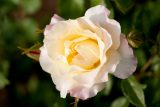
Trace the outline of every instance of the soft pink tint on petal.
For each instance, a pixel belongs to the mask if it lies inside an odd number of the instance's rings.
[[[121,57],[120,60],[119,64],[118,64],[115,72],[112,73],[117,77],[124,79],[131,75],[136,70],[137,64],[137,60],[133,53],[133,51],[131,47],[129,46],[127,41],[125,37],[123,36],[125,35],[121,35],[121,44],[119,49],[120,57]]]
[[[120,45],[120,39],[121,29],[120,24],[116,21],[112,19],[109,19],[108,17],[109,13],[109,9],[108,11],[104,6],[95,6],[97,7],[90,8],[90,9],[86,11],[85,16],[86,17],[90,19],[93,23],[102,27],[108,31],[112,38],[113,43],[112,47],[115,49],[118,49]]]
[[[44,30],[44,35],[47,35],[50,30],[52,30],[52,28],[57,22],[65,20],[56,14],[53,15],[55,16],[53,16],[49,25],[46,25],[45,32]]]
[[[93,96],[97,95],[98,92],[102,90],[105,86],[105,83],[99,83],[101,84],[96,84],[91,87],[79,86],[74,88],[70,90],[69,91],[69,92],[72,97],[78,98],[84,100],[89,99],[87,98],[95,97]]]
[[[93,7],[87,10],[85,14],[85,16],[91,17],[94,16],[99,17],[97,16],[102,17],[105,15],[105,16],[109,16],[110,12],[108,9],[101,5],[99,5],[94,7]]]
[[[55,13],[51,20],[51,23],[49,24],[53,24],[53,25],[60,21],[61,21],[65,20],[56,14]]]
[[[55,25],[51,24],[50,25],[46,25],[44,32],[44,36],[49,34],[50,30],[52,30],[52,27]]]

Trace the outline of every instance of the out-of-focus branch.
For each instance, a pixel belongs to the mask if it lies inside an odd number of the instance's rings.
[[[140,74],[137,74],[136,78],[138,79],[136,80],[140,80],[145,74],[148,74],[146,72],[149,67],[151,66],[153,58],[155,57],[153,56],[150,58],[149,59],[146,64],[142,67],[139,73]]]
[[[74,106],[72,107],[78,107],[78,103],[79,99],[77,98],[75,98]]]

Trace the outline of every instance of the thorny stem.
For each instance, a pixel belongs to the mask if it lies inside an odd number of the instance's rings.
[[[74,106],[72,107],[78,107],[78,103],[79,99],[77,98],[75,98]]]

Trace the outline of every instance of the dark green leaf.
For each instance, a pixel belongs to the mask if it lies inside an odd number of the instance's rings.
[[[138,64],[141,68],[147,61],[145,52],[141,49],[138,49],[134,51],[138,61]]]
[[[58,3],[59,1],[58,5],[59,5],[58,11],[59,9],[60,16],[62,16],[62,17],[67,19],[70,18],[76,18],[82,16],[82,15],[84,12],[84,1],[82,0],[59,0]]]
[[[157,36],[157,41],[160,46],[160,41],[159,43],[160,39],[160,31]]]
[[[156,74],[159,74],[160,68],[160,56],[156,55],[156,57],[155,55],[152,61],[152,67],[151,68],[154,72]],[[157,76],[158,76],[159,75],[157,75]]]
[[[144,95],[143,90],[144,86],[138,83],[134,77],[131,77],[125,80],[122,80],[121,87],[122,91],[125,96],[130,102],[131,103],[136,106],[139,107],[146,107]]]
[[[119,10],[120,11],[124,14],[131,10],[134,5],[134,4],[133,0],[113,0],[113,2],[114,2],[116,6]]]
[[[32,14],[37,11],[40,7],[41,5],[41,1],[39,0],[21,0],[21,3],[20,3],[23,8],[27,13]]]
[[[120,97],[116,99],[116,101],[115,99],[111,105],[111,107],[128,107],[129,105],[129,104],[128,100],[124,97]]]
[[[102,0],[90,0],[91,4],[91,6],[95,6],[100,4],[104,1]]]
[[[113,79],[110,75],[108,78],[110,79],[106,82],[106,86],[103,92],[105,95],[109,95],[111,91],[113,84]]]

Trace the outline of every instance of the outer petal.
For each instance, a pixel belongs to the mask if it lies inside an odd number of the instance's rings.
[[[77,34],[79,32],[80,28],[78,22],[75,20],[68,20],[66,21],[62,21],[56,24],[49,29],[47,27],[45,30],[44,44],[50,57],[54,59],[56,57],[59,55],[65,54],[64,53],[64,42],[66,37],[67,39],[69,33],[70,34]]]
[[[105,8],[104,6],[100,5],[94,7],[96,7],[91,8],[86,11],[85,16],[92,17],[92,16],[98,17],[99,16],[99,17],[104,17],[104,14],[105,16],[109,16],[110,12],[107,8]],[[99,15],[97,16],[97,15]]]
[[[122,34],[121,37],[121,44],[119,49],[120,57],[121,55],[120,63],[118,64],[115,72],[112,73],[117,77],[124,79],[131,75],[136,69],[137,64],[137,60],[133,53],[133,52],[132,48],[128,45],[128,43],[126,39]]]
[[[51,23],[49,24],[55,24],[60,21],[61,21],[65,20],[56,14],[55,13],[51,20]]]
[[[91,87],[81,86],[76,87],[70,90],[69,92],[71,96],[84,100],[85,100],[94,96],[100,91],[104,88],[105,84],[106,83],[99,83],[101,84],[96,84]]]
[[[50,71],[50,69],[51,69],[53,65],[51,64],[53,64],[52,60],[48,57],[48,55],[47,51],[44,46],[40,48],[41,53],[40,54],[39,61],[41,66],[43,70],[49,73],[48,71]]]
[[[98,25],[106,29],[112,37],[113,43],[112,47],[115,49],[118,49],[120,45],[120,39],[121,29],[120,24],[116,21],[108,18],[109,13],[109,9],[108,11],[104,6],[96,6],[92,8],[90,8],[90,9],[86,11],[85,16],[86,17],[88,17],[92,22],[93,20],[94,24]]]
[[[72,79],[69,76],[68,72],[67,72],[69,69],[69,67],[63,63],[61,62],[55,61],[50,58],[47,53],[47,49],[46,51],[45,47],[41,47],[40,50],[41,50],[40,59],[40,64],[43,70],[51,74],[52,79],[54,82],[56,86],[57,90],[59,90],[61,93],[61,97],[65,98],[68,92],[68,88],[69,90],[70,88],[73,83]]]
[[[116,67],[119,63],[119,59],[120,59],[119,53],[115,50],[111,50],[108,52],[107,53],[106,57],[107,55],[107,60],[105,64],[103,66],[99,72],[99,74],[98,74],[96,79],[96,83],[104,82],[108,81],[108,73],[113,72],[115,71]]]
[[[52,29],[52,28],[57,22],[65,20],[56,14],[55,13],[51,20],[50,24],[46,26],[44,33],[44,35],[47,35],[50,29],[51,31]]]

